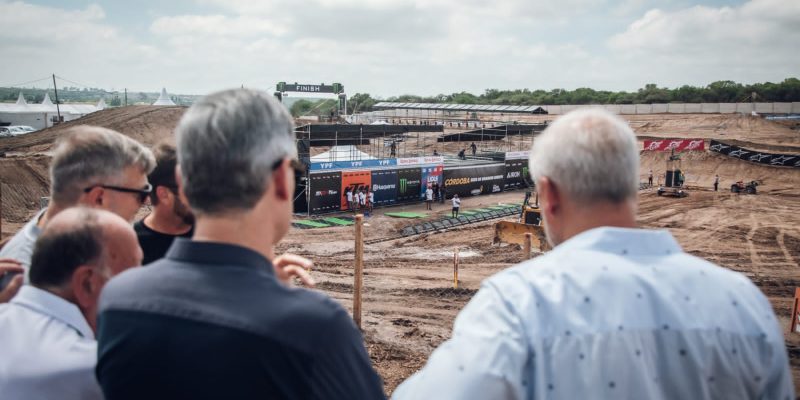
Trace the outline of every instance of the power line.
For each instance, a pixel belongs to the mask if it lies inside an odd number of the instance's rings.
[[[14,84],[6,84],[0,85],[0,87],[14,87],[21,86],[45,80],[50,80],[52,76],[48,76],[46,77],[30,81]]]

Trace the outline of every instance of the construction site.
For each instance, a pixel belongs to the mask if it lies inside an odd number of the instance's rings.
[[[527,110],[523,113],[472,111],[426,114],[389,109],[367,114],[351,123],[299,126],[297,131],[299,157],[308,165],[308,173],[298,181],[294,227],[278,248],[278,253],[290,252],[312,259],[317,288],[352,311],[354,294],[355,232],[352,212],[343,211],[342,194],[346,188],[360,188],[364,183],[350,179],[366,169],[369,182],[395,182],[396,187],[365,221],[361,325],[374,366],[382,377],[388,395],[397,385],[423,366],[431,352],[450,336],[454,318],[479,288],[483,279],[547,250],[535,245],[530,254],[523,251],[524,245],[494,240],[497,222],[519,222],[528,187],[526,151],[536,144],[536,138],[557,115]],[[638,137],[642,148],[638,222],[645,229],[668,229],[687,252],[748,276],[769,298],[784,330],[796,387],[800,382],[800,334],[789,332],[795,289],[800,286],[800,131],[797,120],[770,120],[747,113],[700,112],[671,114],[672,113],[623,114]],[[38,210],[48,193],[49,152],[61,132],[81,123],[112,128],[151,147],[171,135],[185,108],[174,106],[133,106],[99,111],[79,119],[19,137],[0,138],[0,180],[2,184],[2,239],[10,237]],[[482,185],[450,186],[448,194],[463,193],[461,208],[464,218],[452,219],[450,202],[435,203],[429,211],[422,202],[425,184],[467,181],[482,176]],[[757,182],[755,194],[731,192],[732,185]],[[661,196],[658,190],[679,187],[687,193],[683,197]],[[316,187],[315,178],[325,175],[324,186]],[[719,191],[712,190],[717,174],[720,180]],[[651,170],[654,178],[652,186],[647,181]]]

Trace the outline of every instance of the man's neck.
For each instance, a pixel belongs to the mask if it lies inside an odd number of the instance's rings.
[[[261,254],[269,260],[273,260],[274,256],[273,239],[274,234],[269,228],[273,225],[268,221],[251,218],[250,214],[239,214],[235,215],[213,216],[197,216],[194,234],[192,240],[202,242],[216,242],[237,245],[251,249]]]
[[[192,229],[192,225],[186,224],[183,219],[176,215],[170,210],[165,210],[164,207],[155,206],[150,214],[145,217],[144,221],[144,225],[152,230],[163,234],[176,236],[185,234]]]
[[[612,203],[603,203],[595,204],[590,207],[574,207],[571,213],[570,223],[565,226],[564,230],[563,241],[591,229],[603,227],[636,228],[636,210],[635,201],[629,201],[618,204]]]

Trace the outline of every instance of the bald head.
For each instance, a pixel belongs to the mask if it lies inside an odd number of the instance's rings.
[[[69,284],[73,273],[81,266],[100,267],[109,277],[120,271],[123,264],[137,265],[141,260],[141,252],[132,227],[123,219],[117,215],[105,210],[82,207],[68,208],[58,214],[48,222],[35,245],[30,270],[30,280],[33,285],[40,287],[62,287]]]

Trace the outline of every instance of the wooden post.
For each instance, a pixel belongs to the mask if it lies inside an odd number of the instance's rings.
[[[795,294],[793,303],[792,314],[789,328],[789,332],[792,333],[796,332],[796,328],[798,324],[800,315],[797,314],[800,312],[800,288],[795,288]]]
[[[361,315],[362,295],[363,261],[363,215],[359,214],[355,216],[355,260],[353,294],[353,318],[358,328],[361,329]]]
[[[532,237],[532,233],[528,232],[529,233],[525,233],[524,244],[523,248],[524,258],[522,259],[527,260],[531,258]]]
[[[453,256],[454,264],[454,271],[453,269],[454,277],[454,289],[458,289],[458,276],[459,254],[459,250],[457,246],[454,250],[454,258]]]

